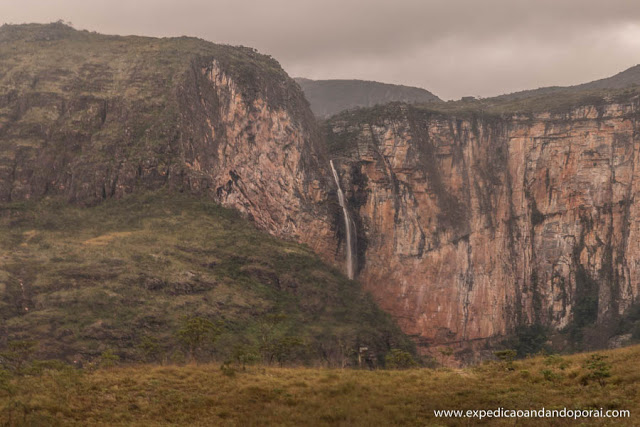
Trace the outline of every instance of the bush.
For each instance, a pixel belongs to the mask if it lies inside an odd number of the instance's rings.
[[[236,369],[233,367],[229,361],[224,361],[226,362],[223,362],[220,368],[222,373],[226,376],[231,377],[235,377],[236,373]]]
[[[546,357],[544,361],[544,364],[548,366],[556,366],[561,370],[562,370],[566,369],[569,365],[567,361],[560,356],[555,354],[551,354]]]
[[[593,354],[584,364],[584,368],[588,369],[588,374],[582,377],[582,383],[585,385],[594,380],[598,382],[603,388],[606,384],[606,378],[610,378],[612,365],[605,360],[609,357],[608,356]]]
[[[138,348],[142,356],[143,360],[148,363],[156,362],[160,359],[162,352],[160,345],[157,339],[149,336],[144,336],[138,346]]]
[[[545,380],[549,381],[553,381],[560,378],[560,375],[556,373],[549,369],[546,369],[541,372],[543,375]]]
[[[547,343],[549,333],[548,328],[540,324],[534,324],[532,325],[525,325],[517,327],[515,333],[515,340],[512,344],[512,348],[516,350],[518,357],[524,357],[528,355],[533,355],[545,350],[546,350],[546,341]]]
[[[296,351],[304,347],[304,343],[302,339],[294,336],[284,336],[286,337],[275,338],[266,343],[263,344],[260,349],[265,359],[270,363],[274,360],[278,362],[280,366],[283,366],[285,362],[292,358],[295,354]]]
[[[242,346],[235,349],[232,357],[235,362],[241,365],[243,370],[246,370],[246,365],[250,365],[256,363],[260,358],[257,352],[251,348]]]
[[[35,351],[38,344],[36,341],[25,340],[23,341],[10,341],[8,344],[8,350],[0,354],[0,365],[10,369],[15,372],[21,372],[31,359]]]
[[[0,392],[12,393],[13,389],[10,382],[11,378],[11,374],[7,370],[1,369],[0,370]]]
[[[110,350],[107,350],[101,354],[100,359],[99,366],[102,368],[110,368],[116,365],[120,359],[119,355],[114,354],[112,350],[108,349]]]
[[[413,368],[417,366],[417,364],[410,353],[406,351],[399,349],[393,349],[385,356],[385,367],[388,369],[408,369]]]
[[[497,358],[503,362],[503,364],[507,370],[515,370],[513,363],[514,360],[517,355],[517,350],[508,349],[494,352],[494,354]]]

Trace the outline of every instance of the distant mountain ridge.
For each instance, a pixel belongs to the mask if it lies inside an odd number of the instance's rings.
[[[640,63],[610,77],[604,78],[581,84],[569,86],[556,86],[544,87],[536,89],[520,91],[495,97],[494,99],[517,99],[535,96],[551,94],[562,92],[575,92],[588,90],[609,89],[622,89],[638,85],[640,85]]]
[[[432,93],[422,88],[360,80],[312,80],[304,78],[293,79],[300,85],[311,106],[313,113],[318,117],[328,117],[345,110],[361,107],[370,107],[391,102],[421,103],[430,102],[441,102],[442,100]]]

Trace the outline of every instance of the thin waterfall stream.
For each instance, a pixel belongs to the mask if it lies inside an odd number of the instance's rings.
[[[349,215],[345,198],[342,190],[337,172],[334,166],[333,160],[330,160],[330,164],[337,187],[339,203],[342,208],[344,217],[346,233],[346,262],[347,272],[349,279],[353,279],[355,274],[355,264],[353,256],[352,226],[351,228],[352,221]]]

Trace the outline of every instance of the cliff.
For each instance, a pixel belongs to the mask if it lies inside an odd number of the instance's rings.
[[[331,228],[323,218],[329,217],[324,190],[328,184],[322,164],[326,163],[314,119],[302,92],[273,59],[248,48],[217,45],[193,38],[155,38],[108,36],[75,30],[62,24],[38,25],[2,26],[0,35],[0,201],[5,202],[61,196],[72,202],[88,205],[137,191],[166,187],[208,197],[225,206],[237,209],[263,229],[279,237],[304,241],[321,254],[331,253]]]
[[[561,99],[559,108],[521,114],[494,111],[468,110],[465,103],[452,104],[441,110],[399,104],[341,114],[326,122],[326,134],[357,228],[359,279],[384,309],[392,313],[406,332],[414,336],[425,348],[430,345],[449,345],[459,350],[478,349],[527,325],[571,332],[570,337],[588,347],[605,347],[631,306],[639,301],[640,286],[639,205],[636,199],[640,186],[638,119],[639,98],[634,93],[566,106]]]

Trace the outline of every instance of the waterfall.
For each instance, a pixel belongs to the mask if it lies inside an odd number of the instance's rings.
[[[347,207],[346,201],[342,190],[337,172],[334,166],[333,160],[330,160],[330,164],[337,187],[338,197],[340,206],[342,207],[346,231],[346,263],[348,278],[353,280],[355,272],[355,265],[353,255],[352,232],[351,221]]]

